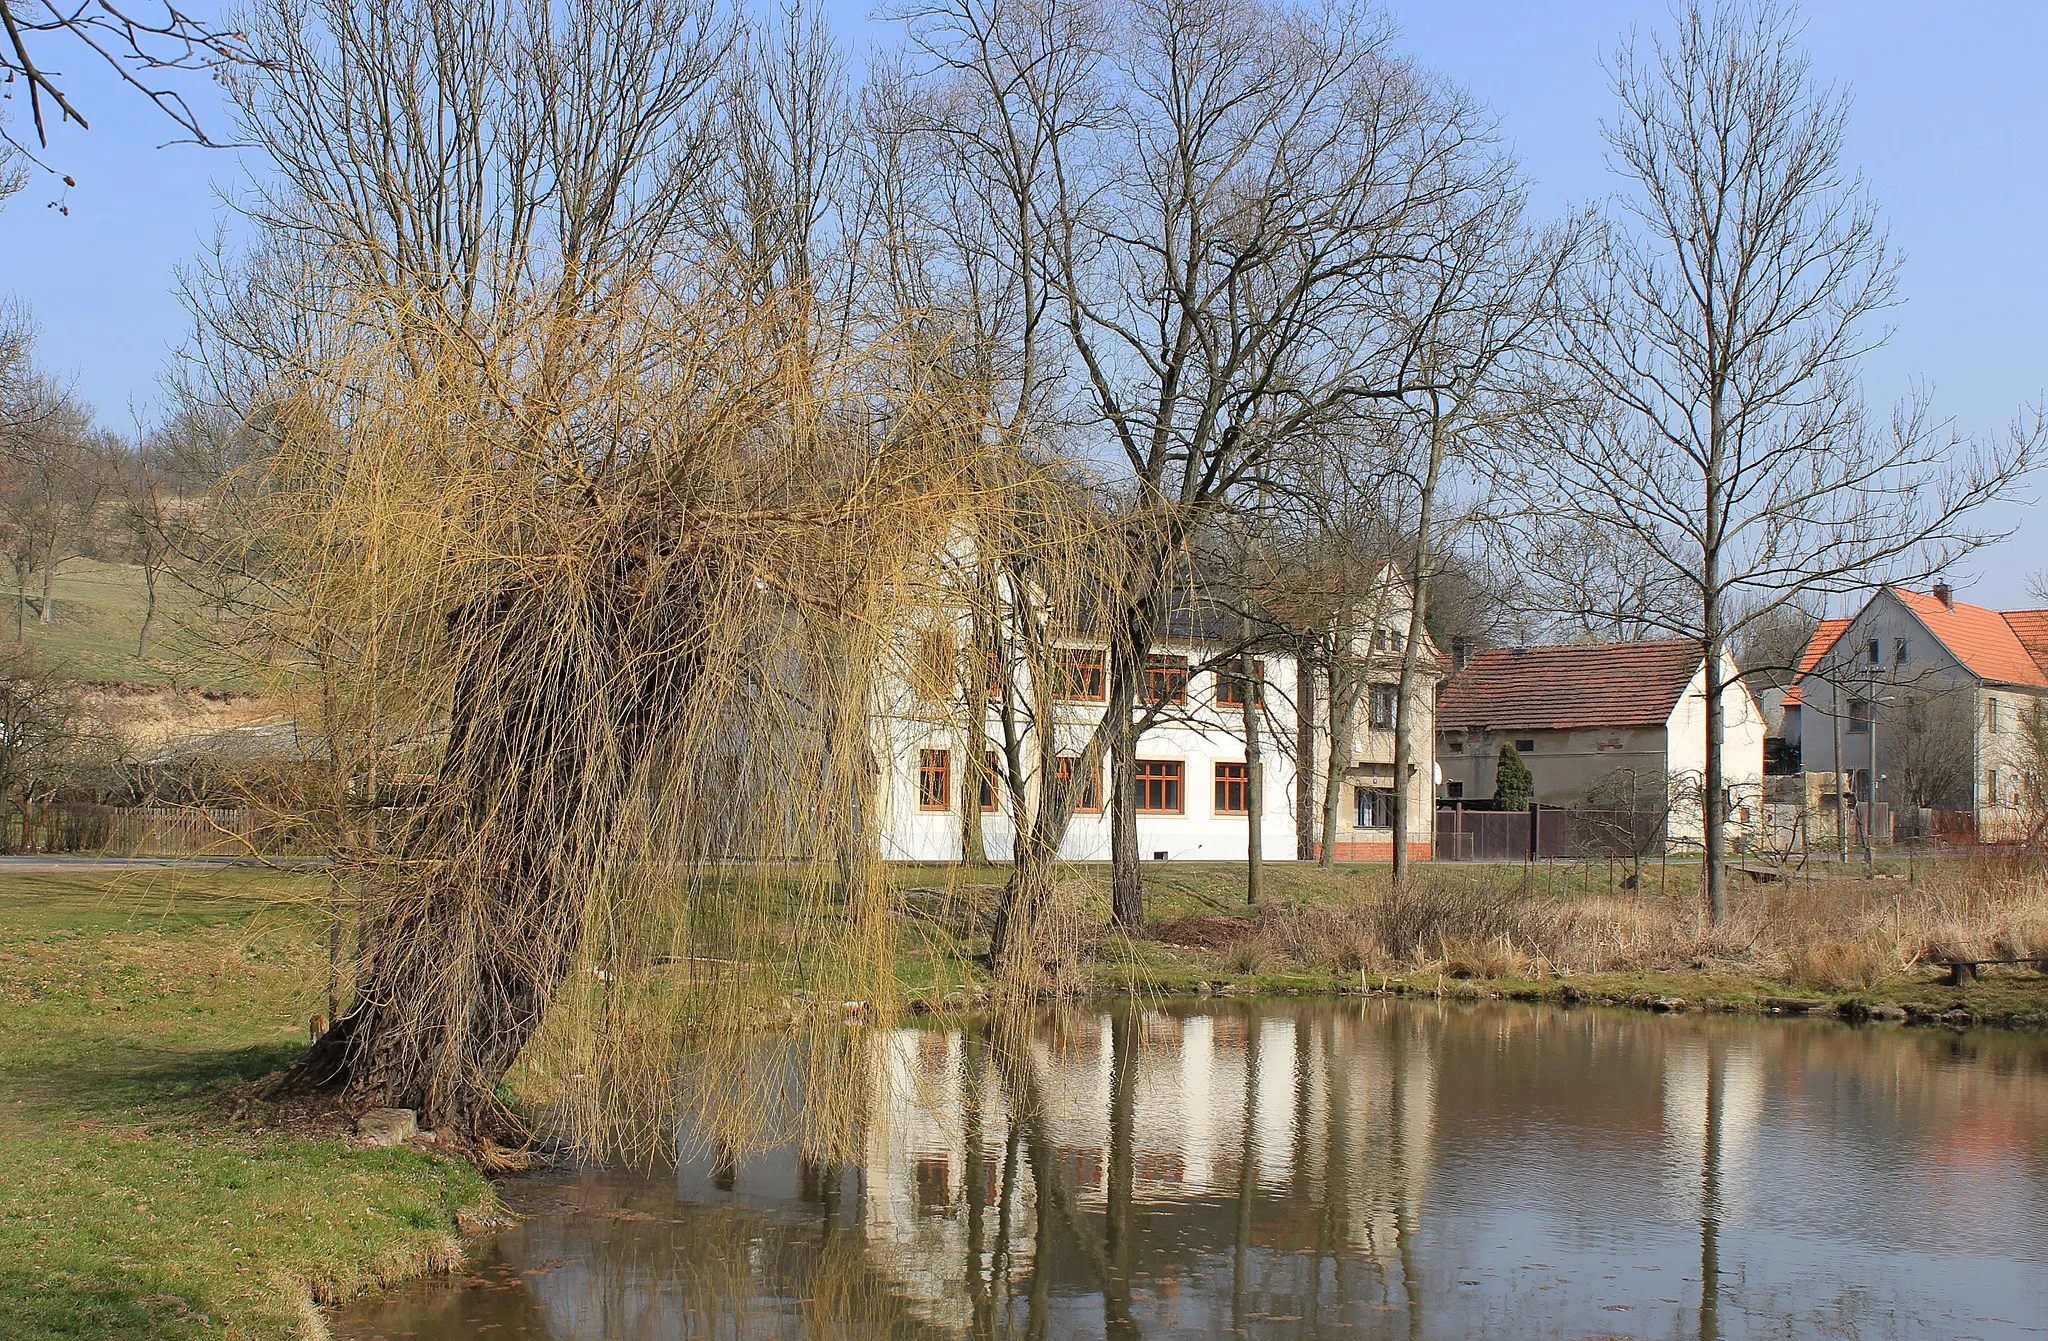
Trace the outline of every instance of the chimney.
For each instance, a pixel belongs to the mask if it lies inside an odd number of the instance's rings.
[[[1954,608],[1954,594],[1953,587],[1945,580],[1935,582],[1932,590],[1935,597],[1946,609],[1952,612]]]

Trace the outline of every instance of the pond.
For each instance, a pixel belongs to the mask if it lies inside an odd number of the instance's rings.
[[[523,1217],[467,1276],[413,1285],[335,1315],[341,1338],[998,1337],[2048,1337],[2048,1041],[2038,1036],[1504,1005],[1458,1006],[1365,999],[1340,1002],[1186,1003],[1158,1009],[1047,1015],[1024,1043],[996,1052],[978,1032],[935,1026],[880,1035],[863,1156],[826,1168],[782,1150],[643,1173],[588,1171],[516,1180],[504,1192]]]

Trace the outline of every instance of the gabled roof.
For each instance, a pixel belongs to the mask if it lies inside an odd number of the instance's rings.
[[[1799,707],[1803,701],[1803,687],[1801,682],[1815,667],[1853,621],[1847,618],[1822,619],[1802,653],[1795,675],[1782,701],[1783,708]]]
[[[1888,588],[1968,671],[1985,681],[2048,689],[2048,676],[2035,648],[2048,653],[2048,612],[2035,610],[2004,613],[1958,601],[1948,604],[1933,596],[1897,588]]]
[[[1704,660],[1699,642],[1695,640],[1675,639],[1484,650],[1443,684],[1435,716],[1439,729],[1586,729],[1664,725]]]

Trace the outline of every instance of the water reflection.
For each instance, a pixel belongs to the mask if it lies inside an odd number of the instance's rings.
[[[337,1318],[339,1336],[645,1337],[1671,1336],[1675,1337],[2048,1335],[2048,1048],[2038,1039],[1602,1012],[1364,1002],[1285,1009],[1217,1006],[1052,1016],[1012,1031],[904,1030],[877,1039],[872,1115],[861,1159],[823,1167],[779,1150],[741,1164],[713,1159],[656,1176],[598,1173],[513,1184],[508,1195],[530,1216],[467,1281],[407,1291]]]

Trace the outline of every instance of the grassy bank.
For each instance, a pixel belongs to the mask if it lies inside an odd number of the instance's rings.
[[[320,951],[310,921],[274,899],[294,892],[290,878],[251,872],[0,875],[0,1333],[10,1337],[264,1337],[319,1334],[311,1305],[457,1259],[456,1212],[492,1203],[487,1183],[466,1164],[409,1148],[368,1149],[316,1124],[281,1130],[264,1104],[238,1104],[241,1086],[282,1066],[301,1050],[308,1014],[324,1008]]]
[[[2007,959],[2048,955],[2048,867],[2020,861],[1888,858],[1869,879],[1857,862],[1759,883],[1740,876],[1724,923],[1706,922],[1693,863],[1649,868],[1639,891],[1625,888],[1626,868],[1596,864],[1549,867],[1454,865],[1419,867],[1409,892],[1393,897],[1385,867],[1272,869],[1265,906],[1250,910],[1241,899],[1242,870],[1231,866],[1146,868],[1152,924],[1143,938],[1110,934],[1101,872],[1078,873],[1078,896],[1096,928],[1088,952],[1095,985],[1111,990],[1376,991],[1699,1006],[1771,1010],[1899,1008],[1929,1020],[1961,1011],[1985,1023],[2048,1026],[2048,978],[2030,965],[1991,967],[1967,990],[1944,985],[1948,957]]]

